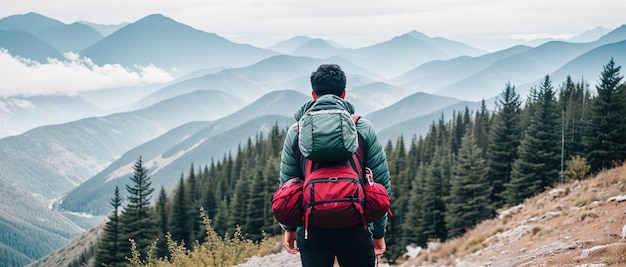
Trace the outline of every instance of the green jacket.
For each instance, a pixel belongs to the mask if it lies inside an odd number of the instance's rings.
[[[365,165],[371,169],[374,176],[375,182],[383,185],[391,197],[391,191],[390,176],[385,152],[371,123],[368,119],[360,118],[357,124],[357,130],[360,134],[361,140],[365,147],[361,148],[365,156]],[[290,179],[296,177],[304,177],[305,159],[295,150],[298,149],[297,141],[298,143],[297,123],[294,123],[289,129],[286,135],[281,157],[280,174],[280,183],[281,185]],[[385,236],[387,220],[387,214],[377,221],[369,224],[369,228],[372,233],[374,238],[381,238]],[[352,114],[354,114],[354,108],[349,102],[345,101],[338,97],[324,97],[318,98],[318,101],[328,101],[332,102],[331,104],[341,105]],[[296,121],[299,121],[303,114],[316,102],[312,100],[300,108],[295,114]],[[295,230],[295,228],[281,226],[286,230]]]

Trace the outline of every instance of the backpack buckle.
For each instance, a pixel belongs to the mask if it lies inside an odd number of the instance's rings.
[[[366,167],[365,170],[365,179],[370,186],[372,186],[374,185],[374,181],[372,171],[369,167]]]

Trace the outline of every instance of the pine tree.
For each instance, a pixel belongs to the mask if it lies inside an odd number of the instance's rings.
[[[613,167],[615,162],[624,160],[626,153],[626,120],[624,119],[626,100],[623,98],[625,93],[620,91],[620,82],[623,77],[619,73],[622,66],[616,66],[612,58],[609,63],[605,65],[601,74],[599,84],[596,84],[597,96],[593,99],[590,120],[586,137],[588,148],[588,152],[587,157],[594,172],[604,169]]]
[[[273,156],[267,159],[267,162],[263,172],[264,181],[265,189],[263,211],[265,230],[265,232],[269,234],[276,235],[282,233],[282,229],[278,223],[273,216],[271,208],[272,204],[272,197],[275,191],[279,185],[279,179],[276,178],[279,177],[280,159],[280,150],[275,150]]]
[[[133,167],[133,174],[130,178],[132,184],[126,185],[128,205],[122,212],[121,220],[123,227],[122,235],[124,241],[122,250],[129,257],[131,251],[129,239],[134,239],[138,248],[142,255],[146,255],[146,250],[153,241],[157,238],[158,230],[153,217],[155,213],[151,210],[150,201],[151,197],[154,190],[151,186],[151,181],[148,175],[148,171],[143,165],[141,156],[136,161]]]
[[[272,151],[271,155],[279,155],[279,153],[281,153],[284,138],[286,134],[286,131],[280,131],[278,124],[278,122],[276,122],[272,129],[270,133],[269,141],[270,141]]]
[[[552,185],[559,180],[560,162],[560,149],[561,131],[559,113],[557,110],[556,101],[549,76],[546,75],[541,85],[536,101],[532,107],[533,112],[530,118],[530,124],[526,131],[518,149],[518,153],[519,157],[514,162],[511,174],[511,181],[507,185],[507,204],[514,205]]]
[[[527,94],[526,100],[524,103],[524,107],[521,112],[521,119],[520,124],[522,131],[523,131],[529,127],[532,115],[535,113],[536,105],[539,99],[539,92],[535,86],[533,86],[528,90],[530,90],[528,96]]]
[[[229,221],[230,214],[231,212],[230,207],[230,203],[227,197],[223,197],[217,204],[215,219],[212,220],[214,227],[215,231],[223,235],[228,232],[230,228]]]
[[[474,132],[474,136],[476,140],[476,143],[483,153],[483,158],[485,158],[488,147],[489,141],[489,133],[491,121],[491,115],[486,106],[484,98],[481,102],[481,108],[479,112],[476,112],[474,121],[475,125],[473,128]]]
[[[159,231],[159,239],[157,243],[157,257],[163,257],[168,254],[167,241],[165,236],[168,232],[168,218],[169,214],[168,209],[168,200],[167,193],[162,185],[158,197],[155,207],[155,217],[157,221],[157,227]]]
[[[258,241],[262,239],[263,236],[261,231],[264,227],[265,211],[264,205],[266,204],[265,199],[267,199],[264,188],[263,169],[262,171],[261,166],[254,167],[252,179],[249,184],[249,196],[246,204],[243,208],[246,210],[245,219],[245,226],[242,226],[242,230],[246,233],[248,238],[254,241]]]
[[[404,245],[412,243],[414,243],[424,247],[427,237],[422,234],[423,230],[418,222],[423,218],[422,210],[420,208],[416,208],[423,200],[424,179],[427,174],[427,168],[424,166],[420,166],[416,175],[412,180],[412,189],[409,193],[407,204],[408,208],[406,214],[397,215],[393,216],[403,216],[403,223],[399,232],[398,243]],[[391,247],[395,248],[395,251],[389,251],[394,255],[399,254],[400,249],[404,248],[401,246],[392,246]]]
[[[214,177],[215,181],[214,184],[217,188],[214,191],[216,195],[216,199],[219,200],[226,198],[230,198],[228,197],[232,194],[231,182],[233,182],[228,180],[232,178],[227,173],[230,168],[229,164],[232,164],[232,158],[228,158],[225,154],[222,161],[218,161],[213,168],[210,169],[209,177]]]
[[[237,178],[233,194],[231,200],[229,204],[229,215],[227,219],[227,233],[233,233],[238,225],[240,227],[245,227],[246,215],[247,200],[249,197],[249,186],[250,168],[247,162],[242,165],[243,167],[240,173],[241,177]]]
[[[187,211],[190,217],[189,220],[190,226],[189,237],[189,241],[200,240],[199,236],[204,237],[204,232],[203,220],[200,213],[200,201],[201,197],[199,194],[200,190],[198,188],[199,184],[198,178],[194,170],[193,162],[190,167],[189,173],[185,182],[186,190],[186,197],[188,202]]]
[[[123,266],[126,261],[123,256],[127,253],[121,250],[122,246],[120,244],[126,241],[121,238],[121,229],[119,213],[122,205],[123,199],[120,195],[119,187],[115,186],[114,195],[109,202],[113,208],[113,210],[109,216],[107,221],[104,227],[102,236],[97,245],[96,261],[98,266],[106,265],[109,266]]]
[[[172,197],[172,201],[169,220],[169,229],[172,236],[172,239],[178,242],[183,242],[189,246],[195,240],[191,240],[192,222],[193,215],[190,211],[189,207],[191,202],[184,181],[183,175],[180,176],[178,185],[174,191]]]
[[[408,164],[407,159],[405,144],[403,136],[400,136],[396,142],[395,148],[389,141],[385,150],[389,164],[390,177],[393,177],[393,192],[391,198],[391,208],[395,216],[388,216],[387,227],[386,242],[392,244],[398,242],[403,236],[402,226],[404,223],[404,217],[400,214],[405,214],[409,208],[408,203],[409,192],[411,191],[410,179],[407,175]],[[392,251],[394,248],[390,248]]]
[[[422,184],[423,188],[421,189],[422,197],[416,208],[420,209],[418,222],[416,222],[422,238],[418,240],[419,244],[425,244],[430,240],[436,240],[443,241],[447,239],[447,234],[445,222],[445,203],[444,199],[446,196],[444,192],[449,186],[448,182],[444,176],[443,167],[444,157],[448,156],[445,148],[441,146],[436,150],[434,159],[427,165]]]
[[[563,131],[562,140],[562,162],[566,161],[574,156],[584,156],[584,148],[582,140],[584,136],[585,117],[588,117],[589,110],[590,94],[588,88],[588,84],[583,80],[575,84],[569,75],[566,80],[562,85],[559,94],[559,109],[562,114],[561,127]]]
[[[215,218],[217,211],[217,202],[218,202],[215,191],[217,189],[216,182],[217,178],[210,174],[208,167],[206,167],[202,173],[201,199],[200,201],[201,205],[207,213],[210,219],[215,223]],[[203,239],[205,234],[201,234],[202,238],[198,237],[199,240]],[[213,167],[211,169],[215,168],[215,166],[212,162],[211,166]]]
[[[242,172],[246,171],[247,166],[244,166],[247,160],[246,155],[250,149],[246,150],[244,146],[244,148],[239,147],[235,157],[234,156],[234,160],[229,153],[229,159],[232,163],[230,165],[231,169],[229,172],[228,179],[230,179],[230,184],[229,188],[232,190],[236,188],[236,184],[239,178],[242,177]],[[248,138],[246,147],[250,147],[252,143],[251,138]],[[231,190],[230,195],[235,194]]]
[[[464,113],[457,113],[454,120],[450,130],[451,135],[449,139],[450,144],[449,145],[452,154],[455,155],[458,151],[461,145],[461,140],[464,135],[467,128],[465,125],[467,122],[465,117],[469,115],[469,111],[467,106]]]
[[[520,97],[515,91],[515,87],[508,82],[505,88],[497,98],[496,103],[496,111],[489,135],[489,142],[487,154],[487,164],[489,168],[488,178],[492,187],[491,202],[497,207],[503,206],[505,199],[504,193],[506,189],[505,185],[510,181],[510,177],[513,164],[517,156],[517,148],[522,135],[520,122],[521,118],[521,106]]]
[[[448,228],[448,237],[460,237],[466,230],[479,222],[492,216],[494,210],[491,206],[489,199],[491,192],[491,188],[487,179],[487,170],[486,162],[482,157],[482,151],[476,144],[472,129],[468,129],[462,139],[462,143],[453,168],[453,177],[451,183],[451,190],[446,202],[446,225]]]

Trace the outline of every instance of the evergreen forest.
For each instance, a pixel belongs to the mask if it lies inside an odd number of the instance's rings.
[[[592,90],[588,81],[568,79],[555,84],[547,74],[524,100],[511,84],[506,84],[496,99],[496,110],[486,110],[484,99],[480,110],[458,110],[447,121],[442,118],[433,122],[425,136],[400,137],[384,145],[392,181],[392,209],[394,216],[389,218],[386,237],[387,247],[386,258],[393,260],[402,254],[406,245],[413,243],[423,247],[430,241],[443,241],[460,236],[479,222],[494,217],[499,209],[516,205],[556,184],[585,177],[620,164],[626,157],[626,89],[620,69],[611,59],[603,68]],[[110,196],[111,211],[95,253],[96,266],[126,266],[131,255],[131,238],[139,251],[145,250],[156,240],[156,257],[166,257],[169,253],[164,236],[169,233],[172,239],[189,247],[204,241],[206,234],[200,210],[205,210],[215,231],[221,235],[231,235],[239,229],[246,239],[259,242],[266,236],[281,235],[282,230],[271,214],[271,197],[279,185],[280,155],[286,130],[274,126],[267,135],[258,134],[235,152],[204,166],[191,165],[187,173],[181,173],[177,186],[172,192],[152,187],[148,173],[140,157],[135,162],[132,175],[125,188],[117,188]],[[121,198],[120,189],[128,192],[126,199]]]

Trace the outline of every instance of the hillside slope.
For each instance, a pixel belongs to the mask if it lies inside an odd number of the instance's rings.
[[[626,241],[623,237],[626,225],[626,165],[603,172],[591,179],[564,184],[529,199],[523,203],[500,212],[498,217],[481,223],[461,237],[441,244],[431,243],[428,248],[415,257],[407,259],[401,266],[593,266],[626,266]]]
[[[413,257],[407,256],[395,265],[381,262],[379,266],[409,267],[418,266],[461,266],[465,267],[494,266],[626,266],[626,239],[622,238],[622,229],[626,223],[626,165],[617,168],[606,171],[590,179],[568,183],[549,190],[514,207],[500,211],[498,217],[481,223],[461,237],[444,243],[431,243],[428,249],[412,248]],[[28,266],[44,266],[48,262],[65,263],[80,256],[87,248],[76,243],[86,244],[93,241],[100,231],[97,226],[55,252]],[[247,262],[236,267],[282,266],[287,267],[301,267],[299,255],[292,255],[282,251],[260,257],[253,257]]]

